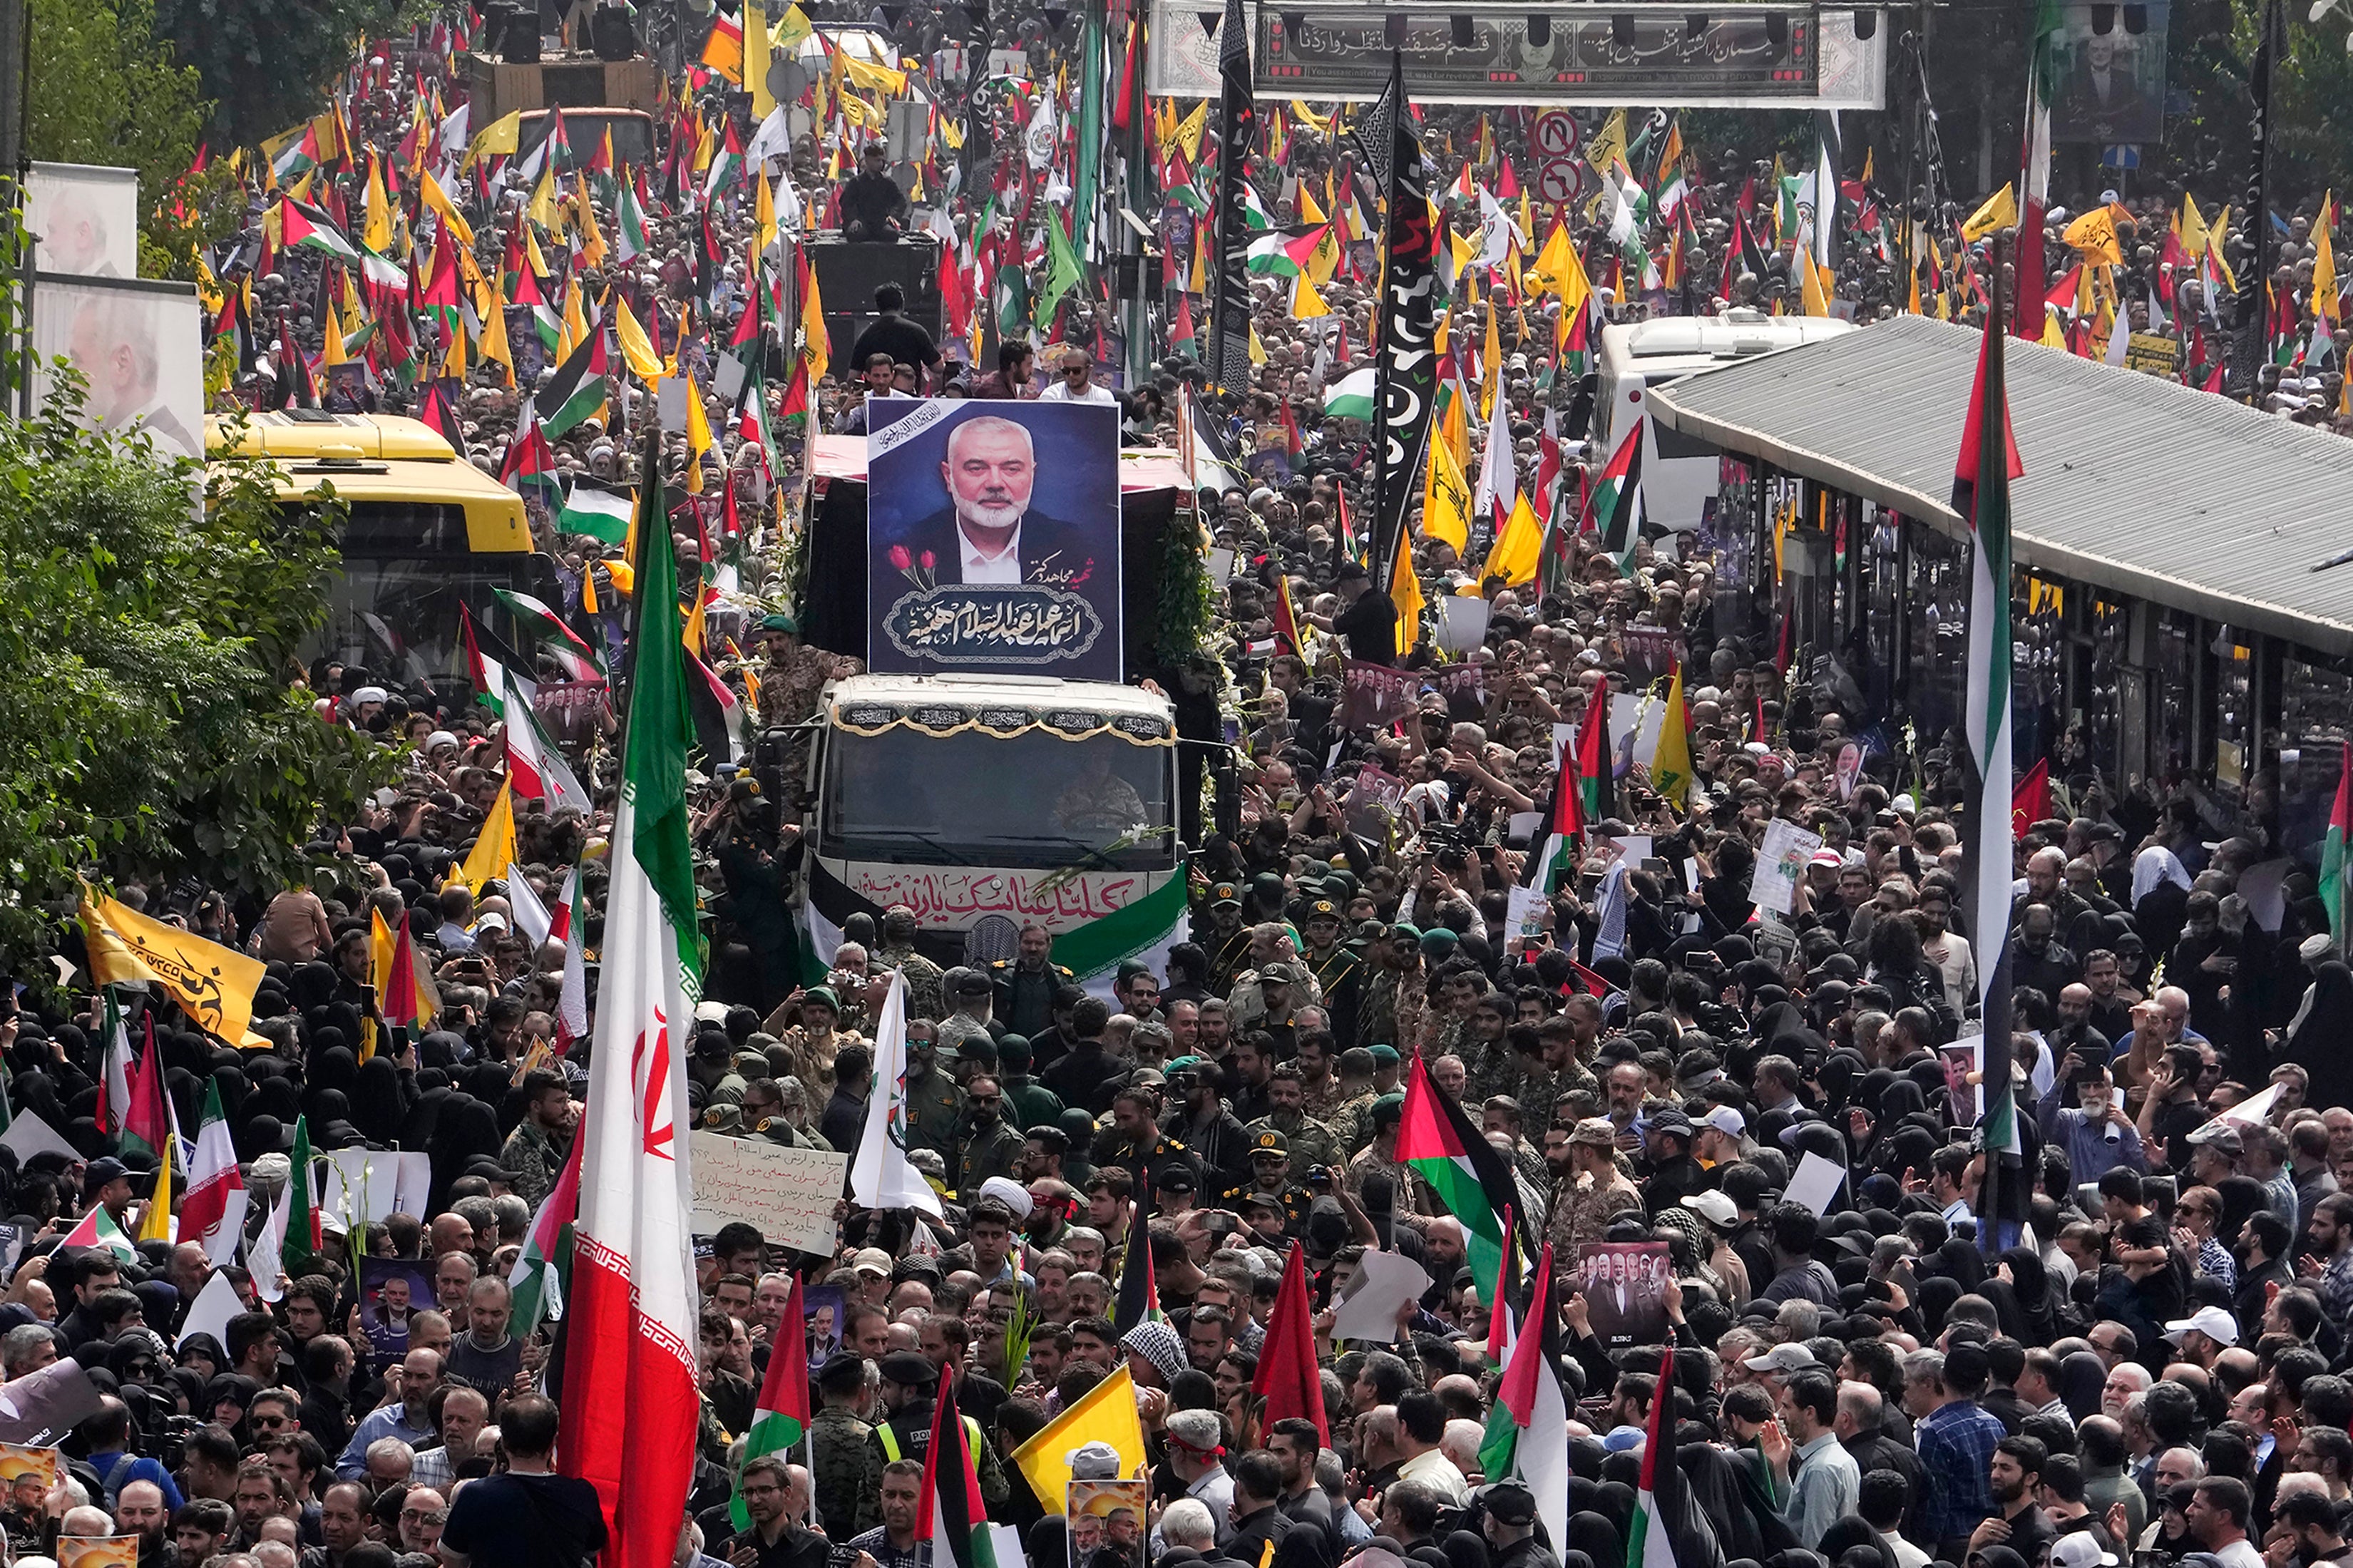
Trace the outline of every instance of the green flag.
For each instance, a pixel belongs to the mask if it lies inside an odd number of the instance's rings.
[[[1050,213],[1046,226],[1048,247],[1048,274],[1038,300],[1035,320],[1037,330],[1042,334],[1050,330],[1062,299],[1082,280],[1082,271],[1078,257],[1060,218]]]
[[[633,853],[653,887],[675,935],[691,992],[702,972],[695,887],[684,780],[692,733],[676,563],[660,469],[659,430],[649,433],[639,499],[635,598],[640,618],[633,640],[622,787],[634,805]]]

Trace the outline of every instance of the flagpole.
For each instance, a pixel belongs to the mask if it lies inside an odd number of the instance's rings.
[[[2011,1096],[2011,970],[2007,936],[2011,830],[2009,777],[1987,778],[1980,755],[1970,756],[1978,788],[1964,856],[1965,879],[1980,962],[1991,959],[1982,983],[1980,1015],[1979,1142],[1983,1167],[1977,1204],[1978,1249],[1989,1256],[2001,1250],[1998,1216],[2006,1176],[2000,1150],[1993,1147],[1996,1095]],[[2010,249],[2007,235],[1996,234],[1990,278],[1989,324],[1984,341],[1985,362],[1979,372],[2000,388],[2000,423],[1978,429],[1979,453],[1991,447],[1993,469],[2006,475],[2009,435],[2004,357],[2004,267]],[[1988,689],[1999,689],[2003,713],[1985,717],[1989,740],[2000,732],[2000,744],[1991,748],[2001,760],[2009,758],[2009,682],[1988,679]],[[1970,519],[1973,552],[1982,560],[1988,545],[1977,521],[1986,499],[1978,486]],[[2003,852],[1996,863],[1990,825],[1998,810]],[[1992,656],[2006,665],[2011,651],[2005,633]],[[2006,598],[2009,592],[2006,553],[2000,580],[1992,586]],[[1972,604],[1972,617],[1986,607]],[[1999,907],[2000,925],[1990,927]]]
[[[2232,397],[2253,405],[2262,394],[2262,367],[2269,357],[2270,312],[2268,299],[2271,260],[2274,250],[2265,205],[2273,141],[2272,92],[2277,58],[2284,45],[2279,0],[2264,0],[2261,19],[2262,31],[2249,81],[2253,108],[2251,123],[2252,163],[2240,229],[2251,235],[2253,252],[2244,258],[2236,301],[2239,360]]]

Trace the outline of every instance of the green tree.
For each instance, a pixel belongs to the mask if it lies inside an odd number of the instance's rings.
[[[212,111],[196,71],[174,60],[171,46],[156,35],[153,0],[31,0],[30,153],[35,159],[132,168],[139,175],[142,205],[142,275],[191,277],[195,244],[233,227],[243,201],[223,172],[191,179],[189,171]]]
[[[280,510],[260,463],[164,464],[143,447],[91,439],[76,420],[80,391],[70,379],[31,421],[0,418],[0,599],[11,608],[0,625],[0,954],[21,965],[39,952],[49,912],[70,901],[79,873],[111,881],[195,877],[215,887],[268,891],[306,874],[322,822],[351,821],[360,797],[392,776],[393,754],[372,742],[321,722],[289,678],[300,643],[323,621],[328,578],[337,563],[335,509]]]
[[[305,0],[290,5],[261,0],[156,0],[155,15],[159,34],[171,40],[181,61],[197,70],[204,93],[214,104],[209,131],[216,145],[251,146],[322,110],[330,87],[353,63],[363,37],[385,37],[397,25],[404,8],[402,0]]]

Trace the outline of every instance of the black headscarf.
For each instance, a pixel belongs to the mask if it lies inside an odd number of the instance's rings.
[[[449,1205],[451,1186],[464,1175],[469,1162],[479,1156],[496,1157],[501,1145],[494,1113],[487,1104],[459,1094],[443,1106],[427,1152],[430,1157],[431,1186],[427,1201],[430,1210],[437,1215]]]
[[[350,1090],[350,1119],[370,1143],[388,1147],[398,1138],[406,1105],[400,1074],[389,1057],[380,1054],[357,1067]]]
[[[2353,1104],[2353,1055],[2344,1046],[2353,1036],[2353,969],[2341,960],[2329,959],[2316,967],[2309,994],[2290,1030],[2284,1050],[2284,1060],[2302,1066],[2310,1077],[2305,1102],[2317,1107]]]
[[[1597,1512],[1587,1511],[1573,1514],[1567,1523],[1567,1544],[1570,1550],[1587,1557],[1596,1568],[1625,1568],[1623,1540],[1619,1529],[1605,1516]]]
[[[2064,1357],[2061,1364],[2059,1394],[2073,1418],[2078,1422],[2101,1413],[2101,1397],[2107,1374],[2107,1367],[2100,1356],[2090,1351],[2077,1351]]]

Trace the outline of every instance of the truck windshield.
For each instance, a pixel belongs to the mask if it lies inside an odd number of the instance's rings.
[[[820,856],[903,864],[1132,870],[1168,869],[1176,861],[1171,814],[1174,750],[1164,746],[1139,746],[1108,733],[1074,742],[1040,731],[1005,739],[971,731],[943,737],[900,726],[874,735],[829,731],[821,785]]]

